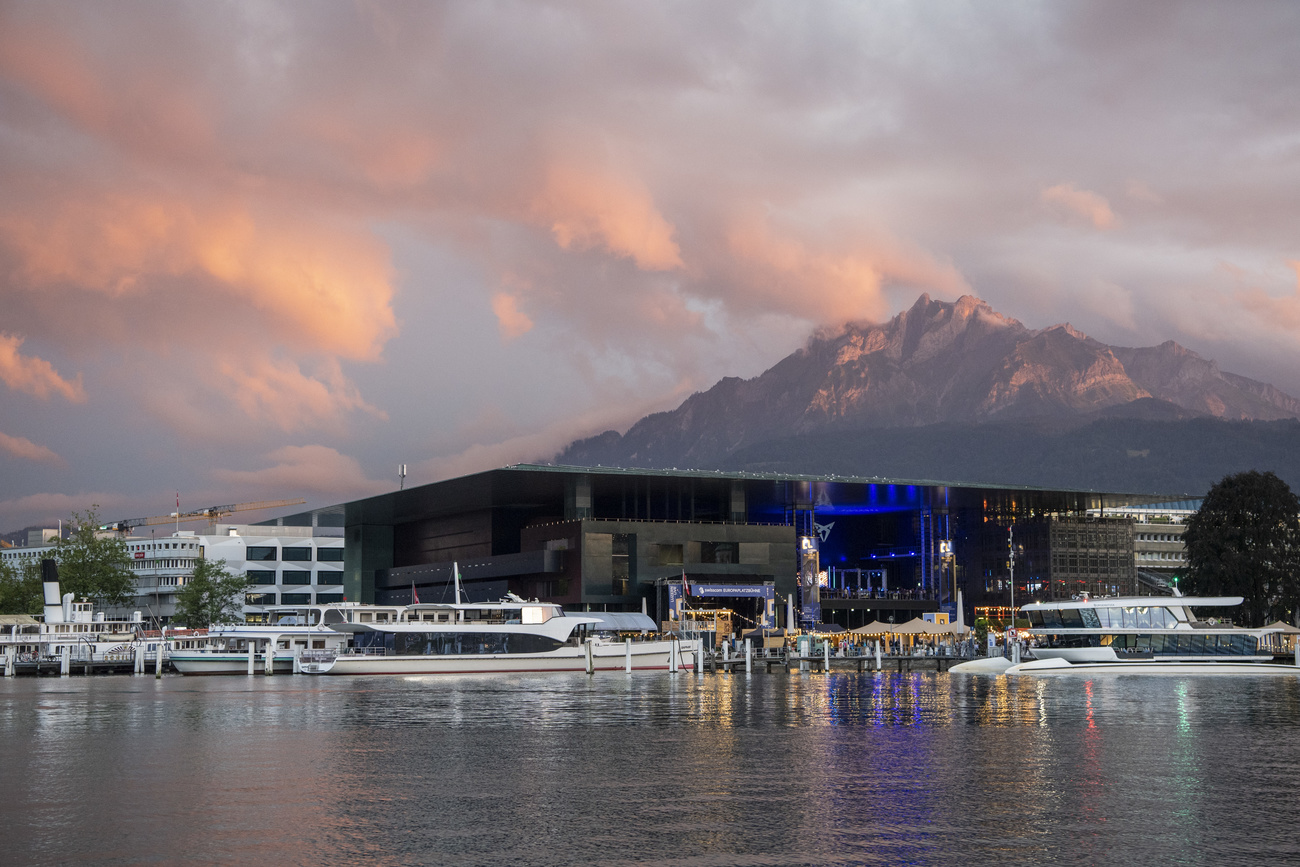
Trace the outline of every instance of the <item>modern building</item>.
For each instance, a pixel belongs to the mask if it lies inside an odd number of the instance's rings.
[[[898,622],[941,609],[953,610],[960,589],[968,619],[976,605],[1009,604],[1011,579],[1008,530],[1030,542],[1015,570],[1016,602],[1112,586],[1127,593],[1133,586],[1132,522],[1088,516],[1161,501],[1168,497],[826,476],[517,465],[350,502],[343,506],[345,530],[344,594],[351,600],[389,604],[450,599],[454,563],[470,601],[498,598],[508,592],[559,603],[572,610],[645,611],[662,623],[679,613],[684,597],[690,609],[726,608],[739,626],[833,623],[850,628],[875,619]]]
[[[136,583],[136,596],[126,607],[105,609],[111,618],[140,610],[148,621],[166,624],[176,615],[176,595],[192,575],[198,558],[223,561],[233,574],[247,574],[254,582],[245,595],[244,616],[251,623],[264,619],[266,606],[337,602],[344,601],[342,578],[344,544],[341,527],[286,526],[269,522],[264,525],[219,524],[202,533],[180,531],[161,536],[124,538]],[[51,556],[54,549],[49,545],[0,550],[0,561],[19,566]]]
[[[1187,522],[1199,509],[1203,500],[1193,499],[1164,502],[1140,506],[1132,506],[1114,510],[1113,514],[1130,518],[1134,524],[1134,559],[1138,581],[1158,592],[1168,592],[1168,588],[1176,586],[1186,574],[1188,559],[1183,539]]]

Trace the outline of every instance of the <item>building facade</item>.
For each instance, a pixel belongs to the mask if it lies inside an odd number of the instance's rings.
[[[1133,568],[1132,540],[1116,524],[1086,520],[1089,510],[1141,504],[1160,498],[1088,492],[776,474],[636,470],[519,465],[344,503],[345,545],[344,594],[350,599],[388,604],[450,600],[454,564],[470,601],[498,598],[508,592],[555,602],[571,610],[644,611],[663,623],[684,591],[691,607],[725,606],[742,627],[775,618],[783,625],[836,624],[851,628],[875,619],[898,622],[954,605],[960,589],[968,617],[975,605],[1008,604],[1011,588],[1009,534],[1041,532],[1041,543],[1031,541],[1015,571],[1017,603],[1088,587],[1130,587]],[[1025,557],[1037,550],[1041,568]]]

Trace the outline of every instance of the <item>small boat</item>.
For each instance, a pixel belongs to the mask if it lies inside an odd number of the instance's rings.
[[[251,657],[253,673],[267,673],[267,659],[270,654],[271,673],[293,673],[295,662],[303,653],[337,651],[346,646],[351,636],[332,627],[352,622],[383,623],[399,620],[404,606],[380,606],[345,602],[308,605],[270,606],[266,608],[267,622],[224,624],[213,626],[204,633],[169,632],[167,658],[176,670],[187,675],[247,674]]]
[[[1300,667],[1275,663],[1273,654],[1260,648],[1261,639],[1270,633],[1271,628],[1249,629],[1197,618],[1194,608],[1229,608],[1242,604],[1243,597],[1090,597],[1084,594],[1070,600],[1031,603],[1020,607],[1021,614],[1031,622],[1028,630],[1019,631],[1034,640],[1032,659],[1006,668],[1006,674],[1122,673],[1127,674],[1300,674]]]

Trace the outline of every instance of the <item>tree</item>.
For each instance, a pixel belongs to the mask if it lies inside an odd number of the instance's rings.
[[[193,574],[177,594],[176,620],[191,628],[206,628],[215,623],[230,622],[239,619],[244,593],[251,584],[251,580],[244,574],[234,575],[227,569],[225,560],[210,561],[201,557],[196,563]]]
[[[1300,607],[1300,501],[1285,482],[1271,472],[1250,471],[1226,477],[1212,487],[1199,510],[1190,518],[1183,539],[1187,550],[1189,566],[1184,586],[1195,595],[1242,595],[1244,618],[1249,625],[1260,626],[1273,619],[1290,619]]]
[[[132,570],[132,558],[124,541],[115,534],[105,534],[98,530],[98,505],[91,507],[85,514],[73,513],[71,520],[73,528],[68,538],[61,538],[56,541],[54,555],[59,567],[59,576],[62,593],[72,592],[78,599],[90,599],[100,605],[127,606],[135,596],[136,583]]]
[[[8,564],[0,563],[0,614],[38,614],[42,612],[44,601],[40,568],[39,563],[29,561],[16,568]]]

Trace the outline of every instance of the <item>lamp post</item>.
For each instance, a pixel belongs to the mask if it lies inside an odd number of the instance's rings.
[[[1009,558],[1010,590],[1011,625],[1013,629],[1015,625],[1014,578],[1015,551],[1013,526],[1008,529]]]

